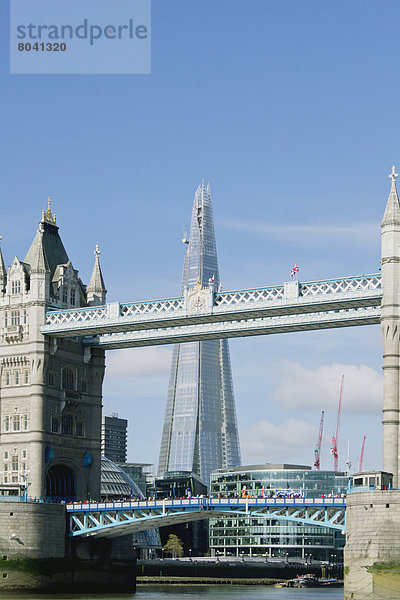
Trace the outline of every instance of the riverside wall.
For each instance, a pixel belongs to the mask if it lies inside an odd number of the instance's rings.
[[[0,596],[2,590],[23,590],[50,591],[59,589],[75,591],[103,591],[108,590],[124,592],[134,591],[136,576],[135,571],[136,559],[131,535],[113,539],[72,539],[68,536],[65,505],[34,503],[19,503],[3,501],[0,504]]]
[[[357,491],[347,495],[346,522],[346,544],[344,552],[344,600],[398,600],[400,596],[400,490],[378,490],[376,491]]]

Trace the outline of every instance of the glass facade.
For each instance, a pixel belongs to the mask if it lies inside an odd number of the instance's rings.
[[[341,561],[345,538],[341,533],[328,528],[268,518],[252,517],[229,517],[210,519],[210,547],[212,555],[239,556],[243,555],[258,556],[272,556],[312,558],[316,560],[329,560],[334,555],[336,561]],[[254,497],[268,497],[290,495],[300,495],[306,497],[341,496],[346,494],[349,478],[343,473],[336,473],[332,471],[313,471],[310,467],[293,465],[274,465],[266,464],[219,471],[211,474],[211,492],[214,496],[235,497],[247,496]]]
[[[166,410],[160,452],[158,475],[171,471],[191,471],[197,473],[208,486],[210,473],[216,469],[240,465],[240,451],[228,344],[227,340],[208,340],[175,345],[172,360]],[[198,188],[195,194],[192,214],[190,236],[184,263],[181,294],[197,285],[208,287],[211,279],[217,290],[220,283],[210,193],[209,187],[203,183]]]

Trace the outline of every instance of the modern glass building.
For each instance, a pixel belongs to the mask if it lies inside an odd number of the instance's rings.
[[[228,516],[210,520],[210,547],[212,555],[239,556],[243,555],[258,556],[272,556],[312,558],[316,560],[329,560],[335,555],[335,562],[341,561],[345,538],[341,533],[327,528],[274,519],[251,517],[232,517]],[[211,493],[215,496],[239,497],[243,495],[258,497],[266,497],[295,493],[306,497],[339,496],[346,494],[349,478],[345,473],[329,471],[314,471],[308,466],[269,463],[262,465],[247,466],[225,470],[220,470],[211,474]]]
[[[210,473],[219,468],[241,465],[239,442],[228,344],[227,340],[208,340],[175,345],[173,353],[165,417],[159,458],[158,475],[173,471],[190,471],[196,473],[208,486]],[[181,292],[183,294],[196,286],[200,290],[208,287],[211,283],[218,289],[220,283],[209,185],[205,186],[204,181],[195,192],[189,240],[182,240],[188,244],[184,263]],[[198,312],[205,310],[199,305]]]

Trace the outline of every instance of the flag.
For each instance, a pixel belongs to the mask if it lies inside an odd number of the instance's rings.
[[[294,276],[298,273],[299,269],[299,268],[297,264],[295,264],[292,269],[291,272],[291,277],[296,277]]]

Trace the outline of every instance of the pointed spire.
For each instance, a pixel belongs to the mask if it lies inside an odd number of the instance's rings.
[[[97,244],[94,252],[95,256],[95,263],[87,290],[87,303],[90,305],[100,305],[105,304],[107,291],[105,287],[104,279],[103,278],[99,261],[99,256],[101,253]]]
[[[1,249],[1,243],[0,245],[0,292],[4,292],[6,285],[7,279],[7,275]],[[0,243],[2,239],[2,236],[0,236]]]
[[[392,171],[389,177],[391,180],[391,188],[385,211],[383,219],[381,223],[382,227],[386,225],[400,225],[400,210],[399,199],[396,186],[396,178],[399,176],[396,172],[395,166],[393,166]]]
[[[43,246],[43,232],[39,230],[39,235],[32,262],[31,263],[31,273],[43,273],[50,272],[49,266]]]

